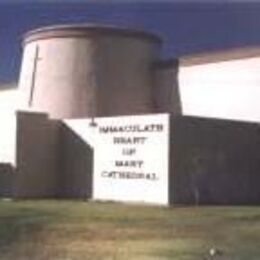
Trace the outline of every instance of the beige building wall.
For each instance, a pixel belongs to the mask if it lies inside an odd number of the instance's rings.
[[[260,121],[260,107],[259,103],[260,97],[260,48],[243,48],[224,51],[213,52],[185,57],[180,58],[179,75],[179,82],[183,114],[188,115],[207,117],[252,121]]]
[[[47,28],[28,33],[25,37],[25,42],[23,59],[19,85],[22,92],[25,107],[31,106],[33,110],[49,113],[51,118],[71,118],[80,117],[151,113],[155,111],[153,99],[150,64],[156,59],[160,45],[160,40],[156,36],[144,33],[115,28],[90,26],[86,27],[64,27]]]

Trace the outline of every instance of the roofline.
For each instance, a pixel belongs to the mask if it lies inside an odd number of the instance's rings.
[[[149,41],[160,43],[162,42],[162,39],[157,35],[153,33],[132,29],[112,26],[93,24],[63,24],[61,25],[55,25],[38,28],[30,31],[24,34],[23,41],[23,45],[27,44],[31,42],[44,39],[55,38],[66,38],[71,37],[82,38],[91,36],[96,35],[101,35],[116,36],[129,37],[142,38]]]
[[[260,45],[258,46],[253,46],[239,47],[231,48],[223,50],[216,50],[204,52],[192,55],[183,56],[179,58],[180,64],[180,66],[186,66],[199,65],[209,63],[223,62],[232,60],[243,59],[249,58],[260,57]]]
[[[155,61],[154,63],[153,61],[152,68],[157,69],[169,69],[178,67],[179,61],[177,58],[170,58],[172,59],[160,60],[160,59]]]

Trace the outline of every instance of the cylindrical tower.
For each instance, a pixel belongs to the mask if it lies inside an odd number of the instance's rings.
[[[26,106],[36,111],[48,112],[51,118],[74,118],[98,116],[106,116],[149,113],[155,113],[151,65],[157,59],[161,41],[156,35],[144,32],[112,27],[91,25],[62,25],[42,28],[28,32],[24,39],[24,51],[19,86]]]

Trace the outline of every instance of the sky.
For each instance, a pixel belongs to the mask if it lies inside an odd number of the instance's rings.
[[[0,0],[0,83],[18,81],[22,49],[22,35],[27,31],[41,26],[62,23],[79,23],[83,22],[100,23],[121,26],[150,31],[159,34],[164,40],[165,44],[161,55],[165,58],[179,57],[183,55],[196,53],[209,50],[243,46],[257,45],[260,44],[260,2],[237,1],[237,2],[225,0],[213,1],[200,1],[192,0],[157,2],[159,1],[146,1],[142,2],[130,1],[116,1],[104,2],[100,1],[90,2],[73,2],[69,0],[45,1],[37,1],[29,2],[24,0],[18,1],[7,1]]]

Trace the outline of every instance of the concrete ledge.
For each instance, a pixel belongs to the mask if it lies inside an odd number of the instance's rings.
[[[162,42],[161,38],[155,34],[147,32],[136,30],[131,29],[112,26],[108,26],[95,24],[69,24],[65,25],[56,25],[45,27],[40,28],[30,31],[24,35],[24,40],[23,45],[33,41],[51,38],[57,38],[78,37],[104,36],[129,37],[138,38],[159,43]]]

